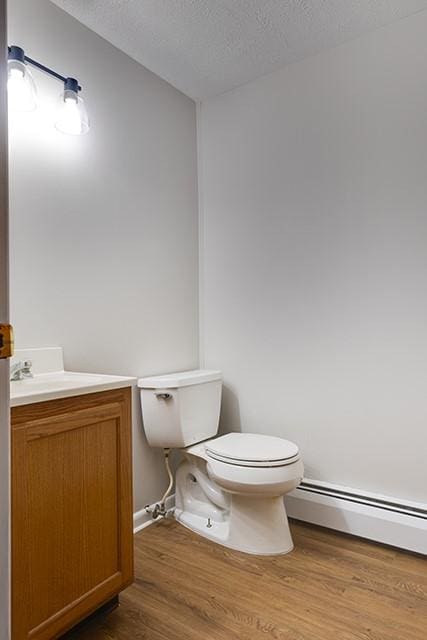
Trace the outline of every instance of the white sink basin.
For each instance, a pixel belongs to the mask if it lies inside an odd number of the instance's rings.
[[[109,375],[81,373],[64,371],[40,374],[33,377],[10,382],[10,402],[11,406],[15,406],[50,400],[58,398],[89,393],[128,386],[132,386],[136,383],[136,378]]]

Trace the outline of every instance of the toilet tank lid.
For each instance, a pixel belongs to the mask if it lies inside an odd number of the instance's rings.
[[[138,381],[138,387],[144,389],[165,389],[176,388],[215,381],[222,379],[221,371],[213,370],[198,369],[187,371],[179,372],[163,375],[140,378]]]

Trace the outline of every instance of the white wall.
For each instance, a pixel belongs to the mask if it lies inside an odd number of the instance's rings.
[[[65,136],[52,129],[50,108],[54,107],[62,85],[34,70],[43,109],[12,120],[10,136],[11,270],[11,311],[18,347],[62,345],[68,369],[141,376],[198,366],[198,286],[196,124],[195,103],[47,1],[17,0],[10,2],[9,43],[24,47],[28,55],[64,74],[79,78],[91,118],[92,129],[86,137]],[[159,457],[149,450],[143,438],[137,405],[135,417],[135,508],[158,498],[166,483]]]
[[[287,436],[301,445],[308,477],[417,501],[426,501],[427,401],[427,12],[419,14],[203,103],[201,111],[202,289],[202,340],[205,366],[222,368],[225,378],[223,428]]]
[[[2,359],[0,363],[0,640],[9,640],[9,616],[10,612],[9,601],[9,529],[10,525],[9,486],[10,437],[9,412],[9,361]],[[6,3],[0,0],[0,49],[2,53],[0,60],[0,323],[8,323],[8,187],[7,164],[8,155],[7,146],[7,113],[6,90]]]

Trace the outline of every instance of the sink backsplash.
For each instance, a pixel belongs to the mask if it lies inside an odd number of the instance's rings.
[[[14,355],[11,360],[11,365],[19,361],[26,361],[28,360],[32,362],[32,371],[34,375],[63,371],[64,369],[63,351],[62,347],[45,347],[43,348],[16,349]]]

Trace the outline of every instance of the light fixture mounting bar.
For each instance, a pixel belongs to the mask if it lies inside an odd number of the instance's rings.
[[[20,47],[12,46],[8,46],[8,52],[16,55],[17,59],[21,59],[31,65],[37,68],[47,74],[59,80],[65,84],[69,78],[61,75],[52,69],[25,55],[23,51]],[[81,91],[81,86],[77,83],[76,87],[78,91]]]

